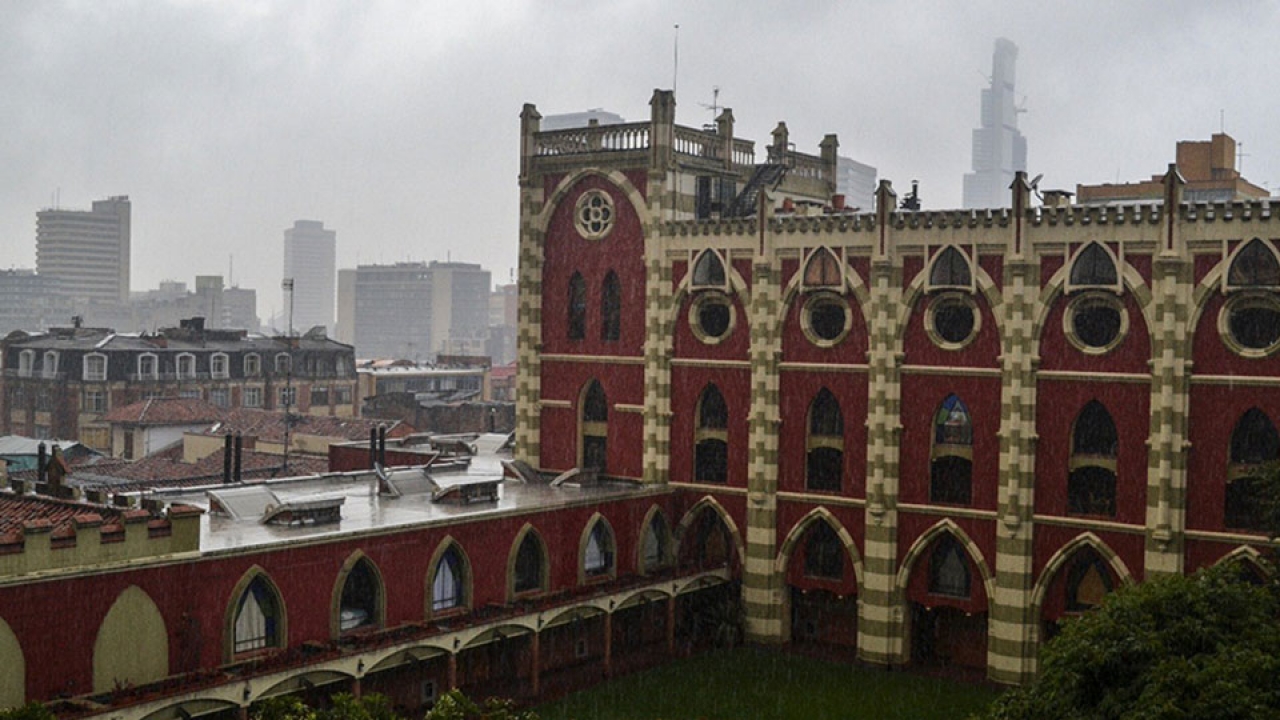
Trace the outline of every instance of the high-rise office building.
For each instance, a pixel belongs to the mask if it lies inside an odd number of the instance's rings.
[[[836,174],[837,192],[844,195],[847,208],[856,208],[862,212],[873,212],[875,208],[875,192],[877,184],[877,172],[876,168],[843,156],[838,156]]]
[[[114,196],[93,203],[91,211],[50,209],[37,212],[37,274],[57,282],[61,292],[79,301],[122,303],[129,300],[130,276],[131,206],[128,196]]]
[[[405,262],[388,265],[362,265],[352,270],[341,270],[340,323],[342,333],[350,332],[358,356],[364,358],[391,358],[430,362],[439,354],[462,355],[480,355],[485,354],[489,323],[490,272],[476,263],[434,262]]]
[[[314,326],[324,326],[328,332],[334,325],[336,232],[326,229],[321,221],[297,220],[293,227],[284,231],[284,248],[283,279],[292,281],[292,290],[283,289],[283,307],[285,315],[285,323],[289,323],[290,303],[292,299],[292,327],[300,333]]]
[[[998,38],[995,43],[990,87],[981,92],[981,126],[973,131],[972,173],[965,174],[963,184],[963,207],[968,208],[985,208],[1000,207],[1008,202],[1009,190],[1015,172],[1026,170],[1027,148],[1026,140],[1017,128],[1017,115],[1021,112],[1015,97],[1015,64],[1017,56],[1017,45],[1004,38]]]

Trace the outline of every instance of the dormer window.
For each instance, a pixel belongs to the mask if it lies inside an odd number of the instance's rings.
[[[31,377],[35,362],[35,351],[30,349],[20,351],[18,358],[18,373],[20,377]]]
[[[250,353],[244,356],[243,365],[244,375],[248,377],[254,377],[261,374],[261,357],[256,353]]]
[[[56,377],[58,372],[59,356],[58,352],[50,350],[45,352],[43,357],[42,372],[42,377],[51,379]]]
[[[196,375],[196,359],[194,355],[189,353],[182,353],[177,356],[176,361],[176,372],[178,380],[189,379],[194,379]]]
[[[91,353],[84,356],[83,376],[83,380],[89,382],[101,382],[107,380],[107,355],[100,353]]]
[[[292,368],[292,357],[287,353],[278,353],[275,358],[275,372],[278,374],[285,374],[290,372]]]
[[[210,373],[212,378],[217,379],[225,379],[229,377],[229,359],[227,354],[219,352],[212,355],[210,359]]]
[[[158,359],[155,354],[147,353],[139,356],[137,360],[137,373],[140,380],[155,380],[158,376]]]

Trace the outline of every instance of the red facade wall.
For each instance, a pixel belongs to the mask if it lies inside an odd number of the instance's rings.
[[[92,691],[92,650],[100,624],[121,591],[135,584],[154,600],[168,628],[172,673],[222,665],[225,639],[223,624],[236,585],[247,570],[260,566],[279,590],[286,611],[289,647],[308,641],[330,642],[330,605],[334,587],[344,562],[359,549],[381,573],[386,595],[386,626],[423,621],[430,558],[443,538],[453,536],[470,559],[473,576],[472,607],[506,603],[506,561],[517,534],[527,521],[537,530],[549,552],[551,590],[577,587],[579,538],[596,510],[606,517],[615,532],[617,575],[634,575],[644,516],[654,504],[664,508],[672,525],[679,519],[670,506],[670,495],[601,502],[588,506],[558,508],[528,515],[478,519],[464,523],[219,557],[0,587],[0,612],[17,637],[25,654],[28,698],[51,698],[62,693],[79,694]]]
[[[841,497],[865,497],[867,430],[866,426],[867,378],[866,373],[827,373],[808,371],[785,371],[780,376],[780,409],[778,486],[780,491],[805,492],[809,408],[813,400],[824,387],[833,393],[840,405],[844,422],[844,470]]]

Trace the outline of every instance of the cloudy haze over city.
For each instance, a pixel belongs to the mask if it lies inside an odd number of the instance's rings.
[[[1280,147],[1268,125],[1280,116],[1280,98],[1266,90],[1278,6],[1253,2],[1187,4],[1168,14],[1165,2],[971,3],[505,2],[452,3],[166,2],[7,2],[0,6],[0,81],[8,108],[0,153],[0,267],[33,267],[35,212],[43,207],[83,208],[108,195],[129,194],[133,203],[133,289],[204,273],[226,274],[234,256],[234,282],[261,290],[259,314],[277,312],[282,232],[298,218],[320,219],[337,232],[338,265],[446,258],[483,263],[503,283],[516,260],[518,113],[526,101],[546,114],[603,108],[631,120],[647,120],[650,92],[677,84],[678,123],[697,126],[712,119],[713,86],[738,119],[735,134],[765,144],[774,125],[784,119],[799,150],[815,154],[823,133],[838,133],[841,154],[874,166],[901,191],[918,178],[925,208],[958,207],[995,37],[1007,37],[1018,45],[1017,82],[1031,175],[1044,174],[1043,187],[1073,189],[1077,182],[1135,181],[1163,172],[1179,139],[1204,139],[1223,128],[1241,143],[1243,176],[1269,189],[1280,184]],[[678,75],[673,52],[678,26]]]

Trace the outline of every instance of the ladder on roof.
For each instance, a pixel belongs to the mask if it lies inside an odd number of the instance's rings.
[[[752,175],[742,190],[733,201],[725,215],[727,217],[748,217],[756,214],[760,194],[766,187],[771,190],[776,188],[781,182],[785,176],[787,168],[784,164],[770,163],[757,165]]]

